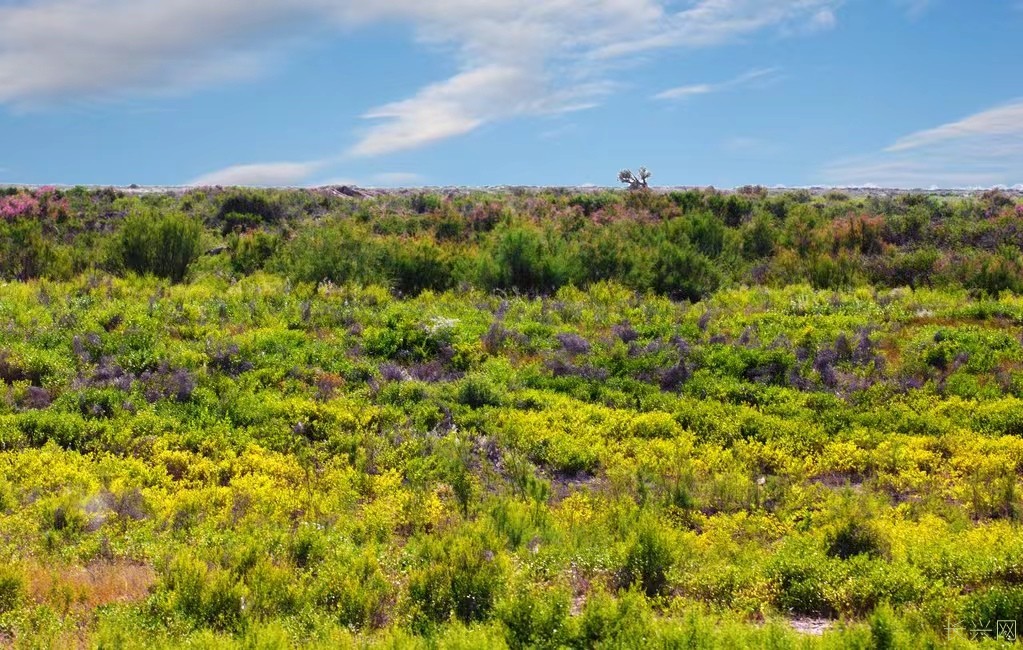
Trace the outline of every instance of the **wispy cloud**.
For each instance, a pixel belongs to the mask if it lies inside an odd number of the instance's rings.
[[[1023,136],[1023,99],[972,115],[966,118],[931,129],[921,131],[902,138],[885,150],[889,152],[909,151],[948,142],[988,136],[1005,136],[1010,138]]]
[[[310,162],[284,162],[235,165],[203,175],[187,183],[188,185],[201,186],[219,185],[230,186],[290,186],[303,185],[314,174],[322,169],[326,165],[321,160]]]
[[[777,81],[780,77],[781,68],[776,67],[751,70],[727,81],[715,83],[705,83],[685,85],[665,90],[654,95],[653,99],[666,100],[678,100],[739,88],[745,86],[763,86]]]
[[[544,80],[525,70],[510,66],[490,66],[469,71],[424,89],[412,98],[380,107],[369,112],[363,117],[380,122],[365,132],[349,152],[352,156],[370,156],[417,148],[429,143],[470,132],[487,122],[522,115],[555,114],[592,108],[596,99],[607,92],[608,86],[600,83],[584,84],[558,91],[549,89]]]
[[[840,0],[698,0],[685,10],[672,12],[668,0],[559,0],[534,4],[520,0],[449,0],[421,10],[419,33],[424,41],[452,45],[464,69],[452,78],[426,86],[412,97],[371,110],[364,117],[378,122],[366,130],[348,153],[358,156],[378,155],[419,146],[472,131],[488,123],[509,118],[566,112],[593,107],[616,88],[604,75],[611,61],[653,49],[672,47],[705,47],[717,45],[764,29],[811,21],[821,9],[839,6]]]
[[[900,138],[880,152],[833,163],[824,170],[825,177],[832,183],[889,187],[972,187],[1016,184],[1023,181],[1023,99],[976,113],[968,117],[933,128],[919,131]]]
[[[370,3],[350,0],[23,0],[0,6],[0,103],[21,107],[71,100],[123,97],[139,93],[184,91],[262,75],[297,43],[371,23],[402,22],[413,25],[419,40],[451,52],[460,70],[452,77],[430,83],[408,98],[387,103],[365,113],[372,123],[349,149],[351,156],[373,156],[421,146],[466,133],[497,120],[578,110],[594,105],[615,88],[608,80],[610,62],[660,48],[695,48],[719,45],[769,29],[792,33],[834,24],[834,12],[844,0],[692,0],[679,10],[674,0],[431,0],[376,0]]]
[[[322,174],[324,170],[335,164],[338,160],[319,160],[304,162],[284,162],[235,165],[205,174],[185,184],[192,186],[211,186],[274,187],[299,186],[303,187],[333,185],[356,185],[366,187],[399,187],[423,185],[425,177],[417,173],[396,171],[375,173],[357,178],[353,176],[333,176],[325,178]]]
[[[0,7],[0,102],[25,106],[69,99],[95,99],[143,91],[156,92],[177,91],[258,76],[266,70],[272,48],[261,47],[259,41],[292,33],[313,14],[311,5],[303,0],[294,5],[276,0],[98,0],[30,0]]]

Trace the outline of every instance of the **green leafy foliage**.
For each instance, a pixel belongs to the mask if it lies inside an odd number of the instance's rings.
[[[1,223],[0,344],[0,643],[23,647],[506,647],[903,648],[977,645],[963,634],[948,640],[950,622],[967,631],[990,620],[1023,621],[1023,489],[1023,300],[1019,296],[1016,207],[1004,197],[856,197],[762,190],[649,192],[396,193],[355,199],[325,191],[211,190],[168,196],[82,190],[4,203],[18,214]]]
[[[196,220],[181,214],[168,214],[160,215],[142,211],[127,218],[121,228],[115,251],[118,263],[128,270],[141,274],[149,274],[179,282],[184,278],[190,264],[200,256],[202,228]]]

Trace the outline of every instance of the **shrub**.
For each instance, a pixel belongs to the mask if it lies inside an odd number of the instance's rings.
[[[773,222],[769,216],[761,213],[750,222],[743,230],[742,252],[744,257],[751,260],[770,257],[775,252],[777,235]]]
[[[542,232],[532,228],[519,226],[497,232],[484,256],[480,276],[483,285],[491,289],[515,290],[532,294],[551,292],[572,280],[571,258],[564,249],[548,241]]]
[[[153,602],[154,607],[161,613],[178,615],[195,627],[210,627],[216,630],[236,632],[241,630],[245,622],[244,599],[247,591],[230,572],[209,568],[202,562],[186,556],[179,556],[165,570]]]
[[[25,583],[23,574],[13,565],[7,564],[0,567],[0,615],[7,613],[16,609],[20,606],[25,596]]]
[[[225,233],[235,229],[246,229],[265,224],[274,224],[281,219],[283,211],[279,201],[272,200],[262,193],[255,191],[239,191],[230,194],[225,198],[218,209],[216,217],[217,221],[222,223]]]
[[[613,192],[603,191],[605,192],[581,194],[571,197],[568,201],[568,205],[579,208],[582,212],[584,216],[589,217],[598,212],[613,206],[618,202],[617,196]]]
[[[297,281],[318,283],[328,281],[337,284],[354,282],[367,284],[382,282],[387,278],[382,260],[385,254],[380,244],[365,232],[348,223],[334,222],[321,225],[311,225],[303,229],[282,248],[269,266],[273,270],[280,272]]]
[[[159,215],[151,213],[136,213],[125,220],[120,232],[116,249],[120,264],[125,268],[140,274],[151,274],[177,282],[183,280],[189,266],[201,254],[201,226],[197,220],[178,213]]]
[[[459,386],[457,396],[459,403],[474,408],[481,408],[487,406],[498,406],[502,402],[500,393],[494,384],[485,375],[471,375],[463,379]]]
[[[619,576],[619,585],[624,588],[635,586],[641,589],[650,598],[665,594],[668,583],[668,574],[675,562],[672,545],[667,536],[654,521],[644,517],[639,523],[636,531],[630,540]]]
[[[722,221],[710,213],[706,212],[701,212],[684,217],[668,223],[669,230],[678,223],[677,227],[684,235],[685,239],[699,252],[710,259],[720,256],[724,248],[727,229]]]
[[[828,555],[846,560],[860,554],[875,555],[880,553],[883,546],[880,536],[869,522],[863,521],[850,520],[843,523],[828,535]]]
[[[422,553],[423,565],[410,573],[408,586],[409,612],[414,627],[423,630],[435,623],[442,623],[454,618],[466,623],[484,620],[490,615],[500,594],[503,590],[507,568],[506,560],[498,554],[499,544],[486,535],[468,533],[444,539],[423,540],[424,548]]]
[[[442,291],[453,285],[453,265],[445,250],[430,240],[419,239],[415,240],[393,240],[385,257],[386,273],[398,295],[414,296],[426,290]]]
[[[602,591],[597,591],[589,595],[582,612],[579,624],[578,638],[580,647],[602,647],[604,643],[609,647],[627,646],[650,633],[651,625],[651,612],[641,593],[631,591],[621,594],[617,600]]]
[[[534,592],[522,590],[500,604],[497,610],[497,616],[505,628],[508,645],[514,650],[521,648],[564,648],[572,636],[569,616],[570,602],[567,594],[559,590]]]
[[[997,631],[995,624],[999,621],[1015,622],[1017,634],[1023,624],[1023,589],[1018,586],[996,586],[969,595],[966,599],[962,614],[962,621],[970,628],[987,629],[986,637],[996,637]]]
[[[682,429],[670,414],[660,412],[653,412],[649,413],[642,413],[634,416],[628,426],[628,432],[630,436],[642,438],[662,438],[669,439],[674,438],[682,433]]]
[[[320,568],[315,589],[317,603],[331,613],[342,626],[353,628],[382,627],[386,616],[386,606],[390,603],[394,589],[385,576],[376,558],[367,552],[346,563],[331,562]]]
[[[33,195],[21,192],[7,196],[0,196],[0,219],[5,220],[13,220],[28,217],[32,217],[37,216],[40,208],[40,203]]]
[[[230,242],[231,264],[235,271],[245,274],[251,274],[263,268],[267,262],[276,252],[280,246],[280,240],[278,236],[259,231],[235,235]]]
[[[678,246],[664,241],[653,251],[651,287],[656,291],[677,300],[686,300],[697,302],[717,288],[720,283],[718,272],[706,257],[688,247]]]
[[[448,342],[449,332],[444,329],[432,329],[423,324],[416,323],[406,317],[396,315],[389,318],[384,327],[368,327],[363,334],[363,343],[367,353],[374,356],[388,359],[415,362],[422,362],[432,359],[440,352],[442,345]]]
[[[716,217],[732,228],[739,226],[752,211],[752,201],[745,196],[713,194],[708,196],[706,200],[707,206]]]
[[[829,556],[846,560],[858,555],[867,555],[873,557],[886,557],[889,552],[889,545],[876,520],[876,515],[872,506],[860,498],[847,496],[841,504],[837,519],[826,533],[827,552]]]
[[[61,277],[70,273],[70,262],[62,256],[60,250],[51,239],[44,234],[42,224],[36,220],[17,220],[9,223],[0,220],[0,277],[24,281],[44,276]]]
[[[786,544],[776,552],[769,562],[766,571],[767,577],[774,585],[776,595],[775,604],[781,610],[799,614],[818,615],[829,615],[835,611],[829,600],[836,574],[834,561],[829,559],[824,553],[805,542],[797,542],[793,541]]]
[[[886,605],[878,608],[874,612],[870,617],[869,622],[872,646],[873,650],[894,650],[896,647],[896,630],[897,622],[891,607]]]
[[[288,550],[289,557],[294,565],[300,569],[312,568],[324,560],[327,550],[327,545],[325,537],[318,527],[309,525],[302,525],[290,538]]]

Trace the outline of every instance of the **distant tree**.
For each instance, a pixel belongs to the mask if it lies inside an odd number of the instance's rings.
[[[637,174],[633,174],[632,170],[624,169],[619,172],[618,179],[620,183],[628,184],[630,190],[639,190],[649,188],[648,179],[653,175],[644,167],[640,167]]]

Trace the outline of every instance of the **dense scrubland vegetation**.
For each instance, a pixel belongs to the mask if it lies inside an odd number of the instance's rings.
[[[1023,296],[1023,208],[998,192],[967,198],[773,195],[751,188],[743,191],[457,194],[406,193],[356,199],[325,191],[194,190],[183,195],[126,196],[116,191],[5,190],[0,202],[0,534],[0,643],[23,647],[284,647],[288,645],[430,647],[967,647],[973,628],[995,648],[995,620],[1023,621]],[[831,621],[823,637],[802,635],[791,623],[811,618]]]

